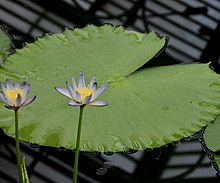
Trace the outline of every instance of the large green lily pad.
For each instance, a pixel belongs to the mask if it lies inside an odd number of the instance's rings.
[[[27,81],[31,82],[31,95],[37,95],[36,101],[29,106],[20,110],[20,132],[22,140],[43,145],[57,147],[61,146],[71,149],[75,149],[76,134],[78,119],[79,108],[67,106],[68,99],[54,90],[54,86],[65,87],[65,81],[71,81],[71,75],[77,76],[82,69],[85,73],[87,83],[92,76],[96,75],[99,86],[109,81],[111,85],[98,99],[110,102],[109,106],[101,108],[91,107],[89,106],[85,108],[80,149],[86,151],[123,151],[127,149],[139,149],[159,147],[166,144],[188,136],[196,132],[215,118],[219,113],[220,101],[215,99],[219,97],[219,92],[215,85],[219,85],[220,80],[219,76],[209,69],[207,64],[198,64],[157,67],[135,71],[158,53],[166,44],[166,38],[160,38],[154,33],[144,34],[131,31],[126,31],[121,27],[114,27],[107,25],[101,27],[89,26],[83,29],[65,30],[62,34],[48,35],[38,39],[35,43],[29,44],[11,56],[7,60],[0,68],[1,83],[7,78],[12,80]],[[13,136],[14,132],[13,112],[4,108],[2,103],[0,110],[0,125],[6,133]]]

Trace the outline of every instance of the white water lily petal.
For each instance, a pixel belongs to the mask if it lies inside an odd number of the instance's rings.
[[[20,89],[23,89],[24,95],[23,101],[25,101],[29,94],[30,90],[30,84],[28,83],[26,83],[25,86],[24,86]]]
[[[79,101],[81,101],[81,96],[79,92],[77,90],[76,92],[76,99],[77,103]]]
[[[6,87],[5,89],[5,87],[2,83],[1,85],[2,91],[5,96]]]
[[[77,91],[77,87],[76,82],[74,76],[72,76],[72,83],[74,92],[76,89]]]
[[[22,90],[26,85],[26,82],[24,82],[20,85],[21,87]]]
[[[96,82],[92,85],[91,89],[93,92],[97,90],[97,83]]]
[[[6,88],[8,89],[12,89],[10,90],[14,89],[14,88],[10,80],[7,79],[6,82]]]
[[[78,103],[72,100],[67,103],[71,106],[78,106],[82,105]]]
[[[86,97],[85,98],[82,102],[82,104],[88,104],[91,98],[92,94]]]
[[[84,76],[84,72],[81,71],[79,77],[78,84],[78,88],[82,88],[85,87],[85,81]]]
[[[94,101],[90,103],[87,105],[94,106],[101,106],[99,107],[103,106],[107,106],[108,104],[108,102],[102,101]]]
[[[54,88],[60,93],[64,95],[69,98],[71,98],[71,96],[68,89],[57,87]]]
[[[108,88],[109,84],[110,83],[108,83],[104,85],[94,92],[91,99],[91,103],[93,101],[98,97]]]
[[[16,100],[16,107],[20,106],[22,101],[22,98],[20,94],[18,94]]]
[[[11,106],[16,105],[6,96],[4,96],[4,98],[6,102],[5,104],[9,106]]]
[[[34,97],[29,98],[24,101],[25,102],[20,105],[23,107],[24,107],[28,105],[33,102],[36,98],[36,96],[32,96]]]
[[[71,95],[71,99],[72,98],[74,97],[74,93],[72,88],[68,82],[66,82],[66,85],[70,95]]]
[[[5,97],[1,92],[0,95],[0,100],[5,103],[8,103],[7,97],[6,99]]]
[[[21,87],[18,81],[16,81],[15,84],[15,89],[21,89]]]
[[[87,88],[91,89],[92,88],[94,83],[96,79],[96,76],[93,76],[88,85]]]

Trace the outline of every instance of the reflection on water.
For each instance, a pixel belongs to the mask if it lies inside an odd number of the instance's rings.
[[[97,168],[96,174],[100,175],[104,175],[108,173],[107,172],[111,170],[112,168],[117,167],[117,165],[111,162],[104,162],[102,167],[98,169]]]

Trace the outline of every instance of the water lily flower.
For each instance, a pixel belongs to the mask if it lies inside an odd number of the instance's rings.
[[[18,81],[15,82],[15,86],[12,85],[11,81],[7,79],[6,82],[6,86],[5,86],[2,84],[1,83],[2,93],[0,93],[0,100],[5,103],[7,108],[12,109],[18,109],[21,107],[22,107],[26,106],[30,104],[35,100],[36,96],[34,96],[30,98],[28,98],[28,96],[30,89],[30,84],[25,82],[21,84],[20,85]]]
[[[98,89],[97,88],[97,83],[95,82],[96,78],[96,76],[93,76],[91,80],[87,86],[85,85],[84,72],[81,71],[79,76],[78,83],[78,87],[76,84],[74,76],[72,76],[72,88],[68,82],[66,82],[67,89],[65,88],[55,87],[56,90],[60,93],[71,99],[68,103],[71,106],[83,106],[87,105],[94,106],[104,106],[108,105],[108,103],[103,101],[93,101],[98,97],[108,88],[109,84],[110,83],[107,83]]]

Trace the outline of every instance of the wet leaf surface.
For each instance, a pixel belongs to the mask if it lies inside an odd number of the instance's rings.
[[[72,75],[77,76],[80,71],[84,71],[87,83],[93,75],[97,76],[98,86],[110,81],[110,87],[98,100],[108,101],[109,106],[101,108],[89,107],[85,108],[80,149],[84,151],[103,151],[108,152],[125,151],[131,149],[136,150],[159,147],[193,134],[213,120],[219,114],[220,101],[216,100],[219,95],[220,77],[210,69],[207,64],[177,65],[151,68],[135,71],[158,53],[166,44],[166,39],[157,37],[155,33],[144,34],[131,31],[126,31],[121,27],[114,27],[107,25],[101,27],[89,26],[83,29],[65,30],[62,34],[48,35],[38,39],[35,43],[27,44],[22,50],[17,50],[15,54],[9,57],[0,69],[1,83],[7,79],[23,81],[29,81],[31,85],[31,95],[37,95],[36,101],[31,105],[20,110],[20,137],[24,140],[36,144],[74,149],[77,127],[79,109],[67,105],[68,100],[53,89],[57,86],[65,88],[65,81],[70,81]],[[0,112],[0,125],[8,135],[14,136],[14,124],[12,111],[6,110],[2,105]]]

